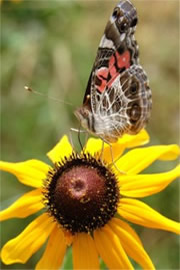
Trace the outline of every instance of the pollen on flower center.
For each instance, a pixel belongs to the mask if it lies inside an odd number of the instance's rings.
[[[56,164],[56,168],[50,172],[45,182],[45,190],[44,196],[46,205],[49,212],[63,227],[69,230],[73,233],[80,232],[90,232],[105,225],[115,214],[119,197],[119,192],[114,174],[98,160],[89,155],[82,154],[81,156],[73,155],[67,160],[62,163]]]

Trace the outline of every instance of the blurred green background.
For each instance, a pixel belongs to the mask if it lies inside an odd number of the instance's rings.
[[[95,57],[98,45],[108,19],[117,1],[50,1],[40,0],[38,1],[2,1],[1,6],[2,27],[1,36],[1,113],[1,156],[3,160],[15,162],[35,158],[49,162],[45,155],[57,142],[63,134],[69,132],[70,127],[78,127],[78,123],[73,114],[74,109],[81,104],[88,79]],[[179,142],[179,1],[141,1],[133,1],[138,10],[139,20],[136,35],[140,48],[140,61],[148,74],[153,95],[153,107],[152,116],[146,130],[151,134],[151,144],[167,144]],[[180,269],[178,240],[176,235],[158,230],[153,230],[133,226],[139,233],[146,249],[150,255],[157,269]],[[147,203],[166,216],[175,220],[179,218],[178,185],[177,181],[161,193],[145,199]],[[3,172],[1,176],[1,206],[3,210],[26,191],[31,190],[17,182],[14,176]],[[25,227],[36,215],[23,219],[14,219],[3,222],[1,226],[1,244],[14,237],[22,231]],[[7,266],[2,264],[0,269],[34,269],[36,262],[43,252],[43,248],[24,265],[18,264]],[[24,90],[24,85],[27,85],[50,96],[73,104],[71,106],[29,93]],[[177,162],[156,162],[147,172],[166,171],[174,167]],[[65,259],[63,269],[72,269],[70,248]],[[101,269],[107,269],[102,262]],[[75,133],[74,140],[77,136]]]

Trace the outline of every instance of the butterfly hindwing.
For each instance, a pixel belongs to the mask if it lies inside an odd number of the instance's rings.
[[[109,137],[113,138],[121,137],[125,132],[130,134],[134,134],[138,133],[147,121],[150,115],[151,105],[151,91],[148,84],[148,79],[143,69],[140,65],[133,65],[128,69],[126,70],[120,75],[115,79],[111,86],[106,89],[99,98],[99,101],[96,110],[96,115],[98,115],[98,118],[103,120],[104,125],[108,125],[107,130],[105,135],[104,133],[104,139],[109,140]]]

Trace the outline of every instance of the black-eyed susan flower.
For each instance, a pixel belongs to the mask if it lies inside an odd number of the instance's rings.
[[[142,226],[170,231],[179,234],[180,230],[179,223],[165,217],[138,199],[154,194],[161,191],[180,175],[180,165],[168,172],[153,174],[138,174],[156,160],[171,160],[177,158],[180,152],[177,145],[140,147],[128,151],[123,155],[124,150],[145,144],[149,140],[146,131],[141,131],[137,136],[126,135],[113,145],[113,155],[119,170],[126,172],[122,174],[110,165],[111,157],[109,146],[105,144],[103,155],[103,163],[100,158],[102,141],[98,139],[89,139],[84,152],[80,154],[74,153],[66,136],[47,154],[53,163],[53,168],[38,160],[30,160],[18,163],[0,162],[1,170],[7,171],[15,175],[21,183],[36,188],[21,197],[12,205],[0,213],[0,221],[12,218],[24,218],[44,208],[45,212],[29,224],[20,235],[9,241],[4,245],[1,251],[1,259],[5,264],[24,263],[47,241],[45,250],[35,269],[58,269],[62,264],[68,245],[72,245],[73,255],[73,268],[78,269],[99,269],[99,256],[103,259],[109,269],[134,269],[129,258],[137,262],[143,269],[154,269],[153,263],[146,252],[140,239],[136,233],[125,220]]]

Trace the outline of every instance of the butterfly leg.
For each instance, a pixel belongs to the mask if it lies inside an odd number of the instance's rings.
[[[110,166],[114,165],[114,166],[119,173],[125,175],[126,173],[126,172],[121,170],[117,167],[115,162],[118,160],[114,161],[112,146],[109,142],[103,140],[103,142],[105,142],[109,145],[110,149],[111,156],[112,162],[111,164],[110,162]]]
[[[83,147],[81,141],[80,133],[80,129],[79,127],[78,134],[78,139],[81,149],[81,151],[83,151]]]
[[[85,138],[85,142],[84,149],[85,149],[88,141],[89,135],[89,134],[86,130],[85,133],[86,131]]]
[[[75,149],[72,137],[72,133],[73,129],[71,128],[70,127],[69,133],[69,137],[70,143],[73,149],[73,152],[76,152]]]
[[[75,149],[72,137],[72,132],[74,132],[78,133],[78,140],[82,151],[83,151],[83,147],[81,142],[80,133],[86,133],[86,134],[88,133],[84,130],[80,130],[80,127],[79,129],[71,128],[70,129],[70,134],[69,139],[70,137],[70,142],[74,151],[75,151]],[[86,138],[86,142],[87,144],[87,140]]]
[[[103,163],[103,159],[104,147],[104,140],[102,138],[102,146],[100,155],[100,159]]]

